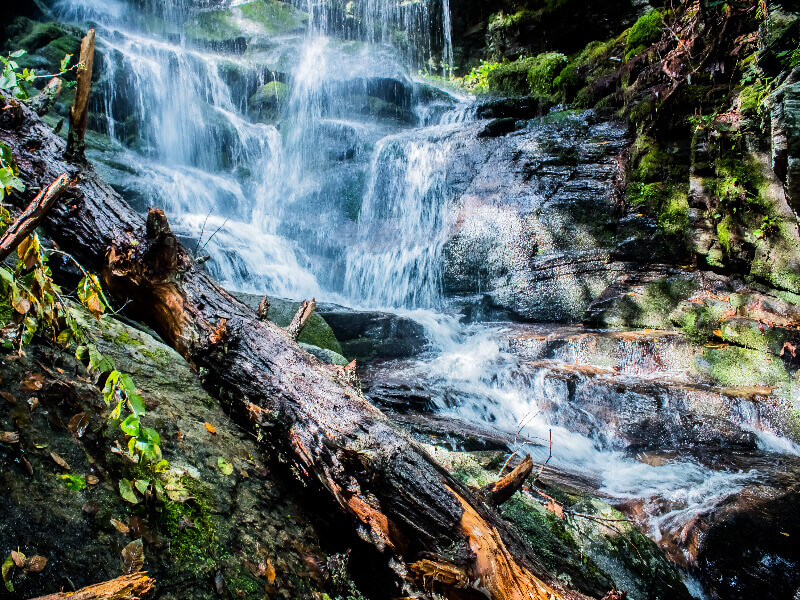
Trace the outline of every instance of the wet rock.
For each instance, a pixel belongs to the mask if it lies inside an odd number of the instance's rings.
[[[247,45],[247,38],[256,35],[265,35],[272,36],[301,31],[309,18],[307,14],[295,8],[291,4],[275,0],[257,0],[243,3],[233,7],[213,9],[201,12],[189,20],[185,26],[186,36],[192,41],[243,53]]]
[[[301,342],[299,346],[311,354],[312,354],[324,362],[330,364],[345,366],[349,363],[345,357],[338,353],[328,349],[324,349],[314,345],[306,344]]]
[[[483,129],[478,135],[478,137],[495,137],[502,136],[515,130],[517,121],[513,118],[498,118],[489,121]]]
[[[398,358],[412,356],[422,351],[427,346],[427,339],[422,325],[408,318],[389,313],[356,311],[330,306],[320,306],[319,313],[329,325],[342,347],[342,354],[347,357],[357,359],[360,364],[378,358]]]

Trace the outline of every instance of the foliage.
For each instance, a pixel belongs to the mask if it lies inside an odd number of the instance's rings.
[[[81,68],[81,62],[68,69],[68,65],[73,55],[67,53],[62,60],[59,73],[55,74],[36,75],[35,70],[26,68],[20,70],[16,59],[25,55],[26,50],[18,50],[11,53],[6,57],[0,56],[0,63],[2,63],[2,74],[0,74],[0,90],[10,92],[16,99],[25,100],[30,98],[34,90],[33,84],[36,78],[50,78],[63,75],[70,70]]]
[[[660,39],[662,34],[663,18],[662,13],[657,10],[652,10],[638,19],[636,23],[632,26],[627,35],[625,52],[625,61],[629,60]]]
[[[538,55],[531,60],[527,75],[527,79],[529,86],[531,95],[535,97],[548,98],[554,95],[557,89],[556,79],[560,74],[568,62],[566,58],[563,54],[555,52],[551,52]]]
[[[467,89],[477,93],[485,93],[489,91],[489,74],[494,70],[499,67],[502,63],[487,61],[482,60],[480,65],[472,69],[464,78],[464,84]]]

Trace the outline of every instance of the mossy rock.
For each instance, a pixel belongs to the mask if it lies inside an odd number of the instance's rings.
[[[488,73],[487,79],[490,92],[510,96],[527,96],[529,93],[528,72],[533,63],[531,59],[521,59],[516,61],[499,65]]]
[[[312,354],[324,362],[330,364],[341,366],[346,366],[349,362],[344,356],[332,350],[320,348],[320,347],[300,342],[301,348]]]
[[[788,383],[791,379],[782,360],[775,356],[764,352],[736,346],[722,346],[718,348],[705,348],[701,357],[697,358],[697,368],[700,373],[708,376],[715,384],[728,387],[767,386],[778,386]]]
[[[540,98],[552,98],[555,94],[558,88],[555,80],[569,63],[563,54],[555,52],[548,52],[536,56],[530,61],[530,65],[527,76],[530,94],[535,97]]]
[[[314,313],[300,335],[297,341],[342,355],[342,348],[330,327],[320,315]],[[301,303],[270,297],[270,306],[267,317],[269,320],[282,327],[289,326]]]
[[[636,23],[631,27],[627,34],[625,60],[629,60],[634,56],[640,53],[661,38],[663,26],[663,16],[661,12],[657,10],[652,10],[638,19]]]
[[[7,39],[6,46],[14,50],[24,49],[28,52],[17,60],[20,67],[55,73],[59,70],[60,65],[66,54],[72,54],[73,58],[70,64],[74,64],[80,49],[81,33],[77,28],[57,22],[38,22],[22,17],[17,17],[6,30]],[[74,73],[68,73],[65,78],[74,80]]]
[[[254,0],[229,8],[212,10],[200,13],[186,23],[185,31],[188,38],[199,42],[225,42],[254,35],[263,34],[271,36],[288,34],[304,29],[309,16],[288,3],[277,0]]]
[[[287,85],[279,81],[272,81],[261,86],[249,99],[250,104],[254,106],[274,106],[279,105],[285,101],[289,95],[289,89]]]

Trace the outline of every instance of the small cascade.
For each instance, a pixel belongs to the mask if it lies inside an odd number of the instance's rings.
[[[450,193],[445,166],[452,150],[450,141],[432,134],[430,129],[420,133],[402,134],[383,139],[375,150],[369,172],[369,178],[358,221],[358,241],[347,252],[345,283],[345,294],[368,305],[389,307],[428,308],[437,306],[441,297],[442,277],[440,256],[449,231]]]

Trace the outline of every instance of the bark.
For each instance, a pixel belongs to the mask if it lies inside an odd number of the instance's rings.
[[[49,112],[62,90],[63,85],[62,80],[58,77],[53,77],[48,83],[43,90],[32,99],[29,106],[39,115],[44,115]]]
[[[304,299],[299,308],[286,330],[292,340],[297,340],[300,334],[307,324],[316,309],[316,302],[314,298],[310,303]]]
[[[62,592],[39,597],[32,600],[134,600],[148,596],[154,589],[154,581],[144,573],[133,573],[105,582],[88,586],[74,592]]]
[[[95,44],[95,34],[94,29],[90,29],[82,41],[80,51],[79,66],[76,77],[77,81],[75,100],[70,112],[70,122],[66,155],[73,160],[85,160],[85,145],[84,140],[87,124],[89,95],[91,90],[91,84]]]
[[[343,370],[322,363],[303,350],[276,325],[259,320],[257,315],[217,285],[178,243],[161,211],[151,210],[146,223],[87,165],[79,167],[63,162],[63,143],[28,110],[21,126],[0,131],[0,139],[13,150],[23,181],[31,188],[65,170],[81,177],[77,185],[68,189],[68,201],[55,206],[46,219],[49,234],[87,267],[101,274],[106,287],[120,301],[130,300],[137,313],[194,366],[206,373],[204,384],[240,422],[258,434],[272,456],[286,456],[306,485],[339,508],[334,517],[355,527],[360,536],[393,563],[407,594],[434,589],[453,599],[484,597],[500,600],[555,600],[583,596],[559,589],[520,537],[489,507],[479,501],[440,467],[418,443],[370,404],[357,389],[348,384]],[[446,576],[411,566],[425,559],[448,567]]]
[[[47,213],[68,186],[69,180],[67,174],[62,174],[59,178],[38,194],[22,213],[8,228],[0,240],[0,264],[6,259],[24,239],[28,237],[39,225]]]
[[[526,456],[524,460],[514,469],[510,473],[499,480],[485,487],[483,491],[487,496],[492,504],[498,506],[506,502],[516,491],[520,489],[524,482],[531,473],[533,468],[533,462],[530,456]]]

